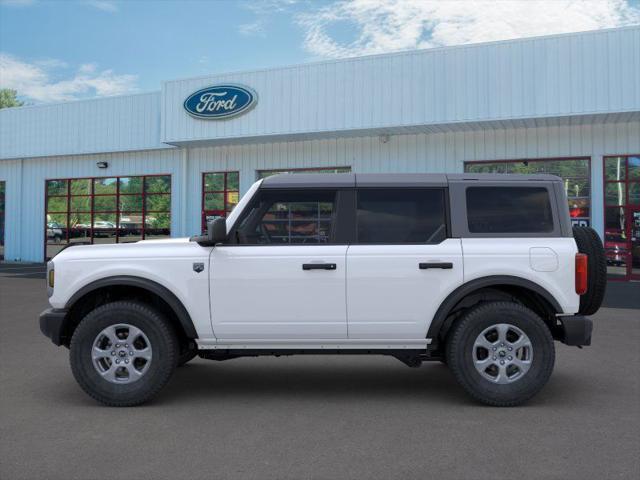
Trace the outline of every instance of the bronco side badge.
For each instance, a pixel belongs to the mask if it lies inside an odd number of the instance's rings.
[[[201,273],[204,269],[204,263],[193,263],[193,270],[197,273]]]

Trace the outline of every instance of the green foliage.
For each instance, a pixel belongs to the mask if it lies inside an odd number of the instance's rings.
[[[17,91],[10,89],[4,88],[0,90],[0,109],[4,108],[17,107],[24,105],[24,102],[17,99]]]

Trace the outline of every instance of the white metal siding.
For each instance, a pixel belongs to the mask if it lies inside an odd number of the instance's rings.
[[[640,122],[588,125],[482,130],[461,132],[427,133],[391,136],[388,143],[382,143],[379,137],[362,137],[165,150],[65,157],[42,158],[0,162],[0,180],[6,180],[6,236],[5,257],[9,260],[41,261],[43,256],[44,186],[46,179],[97,176],[135,175],[167,173],[172,175],[172,231],[175,236],[196,234],[200,228],[202,173],[209,171],[240,171],[240,187],[243,194],[256,179],[256,171],[263,169],[349,166],[356,172],[462,172],[464,161],[481,160],[590,156],[592,160],[592,222],[602,235],[603,228],[602,155],[640,153]],[[110,167],[103,171],[95,166],[97,161],[107,161]]]
[[[177,149],[108,154],[28,159],[21,161],[0,161],[0,180],[7,180],[6,206],[6,231],[5,256],[6,260],[43,261],[45,184],[46,179],[89,177],[100,177],[154,174],[172,174],[172,231],[179,235],[182,231],[180,210],[183,180],[180,153]],[[108,169],[98,169],[95,163],[99,161],[106,161],[109,165]]]
[[[266,136],[316,134],[354,130],[394,128],[405,126],[436,125],[536,118],[549,118],[604,113],[640,111],[640,27],[573,34],[365,57],[267,70],[218,75],[166,82],[162,94],[162,141],[172,143]],[[233,82],[249,85],[258,92],[259,102],[248,114],[224,121],[210,121],[191,118],[181,106],[187,96],[202,87],[223,82]]]
[[[146,94],[107,98],[0,110],[0,158],[11,158],[78,154],[165,148],[166,146],[160,142],[160,92]]]

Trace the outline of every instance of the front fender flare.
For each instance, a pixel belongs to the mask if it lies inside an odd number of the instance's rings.
[[[197,339],[198,335],[188,312],[181,301],[177,298],[175,294],[165,287],[154,281],[140,277],[125,275],[119,275],[104,278],[97,280],[86,285],[73,294],[69,300],[65,303],[65,309],[69,310],[82,298],[86,295],[98,289],[111,286],[130,286],[144,289],[157,295],[168,304],[175,314],[187,337],[191,339]]]

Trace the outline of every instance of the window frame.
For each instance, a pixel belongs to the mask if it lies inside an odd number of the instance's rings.
[[[223,194],[223,201],[224,207],[223,209],[224,215],[221,217],[226,218],[231,211],[227,210],[228,203],[227,195],[234,192],[238,194],[238,202],[240,199],[240,172],[237,170],[231,170],[227,171],[210,171],[202,172],[201,183],[201,227],[203,232],[206,231],[207,225],[207,212],[218,211],[218,210],[205,209],[206,194],[212,193]],[[205,182],[206,176],[212,174],[224,174],[224,190],[206,190]],[[238,174],[238,189],[228,189],[228,180],[229,174]]]
[[[449,192],[448,187],[433,186],[423,187],[408,187],[391,186],[387,187],[357,187],[354,189],[354,225],[351,244],[364,246],[397,245],[438,245],[451,238],[451,218]],[[443,196],[444,219],[445,229],[445,235],[443,239],[437,242],[396,242],[374,243],[361,243],[358,237],[359,226],[358,223],[358,208],[359,192],[366,191],[381,191],[383,190],[390,191],[394,190],[399,191],[406,191],[410,190],[415,191],[436,190],[440,190]]]
[[[351,232],[349,232],[351,226],[355,225],[353,208],[355,204],[355,196],[352,189],[329,188],[291,189],[258,189],[253,197],[234,224],[233,228],[229,232],[223,246],[252,247],[317,247],[341,245],[348,245]],[[265,194],[271,195],[281,193],[291,194],[296,193],[308,194],[313,191],[326,192],[333,192],[334,198],[334,206],[332,214],[332,227],[331,238],[328,243],[294,243],[272,244],[238,243],[238,228]],[[261,214],[266,213],[266,208]]]
[[[640,157],[640,154],[619,154],[603,155],[602,160],[603,196],[602,200],[603,204],[603,232],[604,236],[603,243],[606,252],[608,247],[606,238],[607,236],[607,213],[608,209],[621,209],[625,217],[625,228],[627,252],[626,257],[626,270],[625,275],[615,275],[608,273],[606,278],[610,281],[619,281],[640,280],[640,275],[633,273],[633,247],[631,237],[632,226],[631,221],[633,212],[640,210],[640,204],[633,204],[629,202],[629,198],[630,184],[636,184],[640,185],[640,176],[636,179],[630,180],[629,175],[629,158],[634,157]],[[606,173],[606,164],[608,159],[617,158],[624,158],[625,175],[623,180],[613,180],[607,179]],[[606,196],[607,186],[611,184],[620,184],[624,185],[625,191],[625,204],[619,205],[607,204],[607,198]]]
[[[173,180],[171,173],[161,173],[159,174],[90,176],[86,177],[50,178],[44,179],[44,237],[43,241],[44,253],[44,259],[51,258],[47,256],[47,247],[56,244],[49,243],[47,237],[48,223],[47,216],[51,214],[65,215],[66,224],[63,228],[65,232],[62,245],[67,245],[71,243],[86,244],[94,244],[95,234],[95,215],[115,215],[115,227],[113,228],[115,243],[128,243],[120,241],[121,235],[121,230],[128,230],[120,227],[120,218],[122,214],[133,213],[141,213],[141,225],[139,229],[128,229],[140,231],[140,240],[146,239],[146,232],[157,229],[147,227],[146,220],[149,213],[155,213],[168,214],[170,218],[169,229],[169,236],[171,235]],[[70,233],[72,229],[69,225],[72,212],[83,215],[89,215],[91,219],[88,237],[89,242],[71,242]],[[170,192],[147,192],[147,178],[169,177]],[[142,186],[140,193],[120,193],[121,180],[127,178],[141,178]],[[147,198],[151,196],[168,196],[170,200],[169,210],[148,210]],[[121,196],[141,196],[142,203],[140,211],[121,210]],[[115,179],[115,193],[95,193],[95,186],[96,180]],[[115,197],[115,210],[95,210],[95,197]],[[83,180],[90,181],[90,189],[88,194],[71,194],[71,182]],[[71,211],[72,198],[79,198],[89,197],[90,206],[88,211]],[[66,198],[66,211],[60,212],[49,212],[49,198]],[[49,182],[57,182],[66,182],[65,193],[49,195],[48,190]]]

